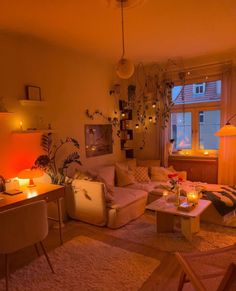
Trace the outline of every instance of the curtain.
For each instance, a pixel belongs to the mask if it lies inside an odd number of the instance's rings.
[[[236,184],[236,136],[230,137],[220,137],[219,153],[218,166],[218,184],[225,184],[232,185]],[[228,71],[223,74],[222,85],[222,94],[221,117],[221,126],[223,126],[232,115],[236,113],[236,101],[234,97],[236,92],[236,86],[234,85],[236,80],[236,71],[235,67],[232,71]],[[231,124],[236,124],[234,119]]]

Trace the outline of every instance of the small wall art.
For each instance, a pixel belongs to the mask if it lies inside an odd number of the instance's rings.
[[[112,129],[112,124],[103,124],[101,125],[85,125],[85,141],[86,157],[91,157],[109,154],[113,153]]]
[[[26,94],[28,100],[34,100],[41,101],[41,88],[36,86],[27,85],[26,88],[26,92],[27,96]]]

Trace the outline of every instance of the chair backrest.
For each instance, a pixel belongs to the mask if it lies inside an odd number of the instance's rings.
[[[221,282],[219,287],[218,287],[217,291],[231,291],[236,290],[236,265],[233,263],[231,263],[227,269],[223,278]]]
[[[47,236],[48,232],[48,228],[47,209],[46,202],[42,200],[25,205],[17,207],[1,212],[0,213],[0,253],[7,254],[16,251],[20,249],[34,244],[42,240]]]

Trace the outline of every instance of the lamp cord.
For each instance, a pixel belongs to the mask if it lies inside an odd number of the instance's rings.
[[[125,54],[125,47],[124,32],[124,18],[123,7],[124,9],[123,4],[124,0],[119,1],[121,2],[121,17],[122,33],[122,58],[121,56],[122,60]]]
[[[226,124],[229,125],[231,120],[236,116],[236,112],[235,114],[231,116],[228,120]]]

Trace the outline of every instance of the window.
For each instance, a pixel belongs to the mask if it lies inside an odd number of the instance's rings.
[[[175,148],[178,149],[191,149],[192,145],[192,133],[191,135],[192,129],[192,125],[191,118],[192,120],[191,112],[180,112],[178,113],[172,113],[171,116],[171,126],[172,130],[171,133],[171,138],[175,140]]]
[[[219,138],[218,138],[213,134],[220,129],[220,110],[208,110],[206,111],[200,111],[199,114],[199,148],[202,149],[214,149],[214,150],[218,149]],[[205,116],[205,121],[204,123],[200,121],[201,116]]]
[[[172,99],[175,105],[174,106],[171,113],[171,121],[170,119],[171,127],[170,134],[171,138],[175,139],[175,147],[178,151],[182,149],[191,151],[192,154],[202,153],[203,150],[211,150],[214,154],[218,149],[220,139],[213,134],[220,129],[220,111],[221,89],[221,80],[217,80],[203,83],[194,83],[183,86],[175,86],[172,91]],[[197,94],[201,95],[198,99],[196,95]]]
[[[196,95],[204,95],[205,93],[205,83],[196,83],[198,84],[193,84],[193,94]]]
[[[204,111],[199,111],[199,122],[200,124],[204,123]]]

